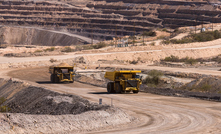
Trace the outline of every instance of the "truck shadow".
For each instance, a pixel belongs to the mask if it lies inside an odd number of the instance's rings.
[[[120,95],[128,94],[126,95],[130,94],[133,95],[133,93],[114,93],[102,92],[88,92],[88,94],[122,94]]]
[[[67,84],[65,83],[69,84],[69,82],[66,82],[54,83],[50,81],[36,81],[36,83],[41,84]]]
[[[103,92],[88,92],[88,94],[115,94],[117,93],[113,93]]]

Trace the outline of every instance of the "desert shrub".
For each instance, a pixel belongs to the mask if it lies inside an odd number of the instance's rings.
[[[206,83],[202,85],[199,89],[199,90],[204,91],[211,91],[209,90],[213,87],[212,86]]]
[[[210,31],[208,32],[204,32],[196,34],[193,34],[191,35],[193,39],[193,42],[201,42],[210,41],[215,39],[213,34],[214,33]]]
[[[43,52],[42,50],[35,50],[34,53],[38,53]]]
[[[161,75],[162,77],[163,73],[161,71],[155,70],[150,70],[152,71],[148,72],[148,76],[145,78],[143,82],[147,84],[148,86],[149,84],[158,85],[159,83],[159,79]]]
[[[172,55],[168,57],[164,57],[166,58],[162,61],[168,61],[175,62],[179,62],[179,57],[177,56]]]
[[[157,37],[157,39],[163,39],[167,36],[160,35],[162,36]]]
[[[50,47],[52,48],[48,48],[44,50],[45,52],[50,51],[50,52],[55,50],[55,47]]]
[[[183,61],[187,64],[189,64],[193,65],[197,63],[197,60],[192,58],[186,57],[187,58]]]
[[[0,105],[1,105],[7,100],[3,97],[1,97],[0,100]]]
[[[161,30],[167,32],[169,31],[165,28],[164,28]]]
[[[164,40],[160,42],[163,44],[167,44],[167,45],[171,43],[171,41],[169,40]]]
[[[212,41],[212,40],[221,38],[221,32],[217,30],[213,31],[209,31],[195,34],[191,34],[181,39],[174,39],[162,41],[163,44],[171,44],[169,43],[176,44],[181,44],[195,42],[199,42]]]
[[[179,58],[179,57],[172,55],[169,57],[164,57],[166,58],[160,61],[164,61],[177,62],[186,62],[184,63],[193,65],[197,63],[199,61],[203,62],[202,61],[202,59],[195,59],[191,57],[192,58],[187,57],[180,59]]]
[[[151,46],[155,46],[155,42],[151,42],[150,44]]]
[[[137,64],[139,62],[136,60],[132,60],[134,61],[129,61],[130,64]]]
[[[8,106],[0,106],[0,112],[7,112],[11,110]]]
[[[56,62],[57,62],[57,60],[53,58],[52,58],[49,60],[51,63]]]
[[[134,39],[135,41],[136,37],[137,36],[130,36],[129,39],[133,40]]]
[[[219,56],[217,56],[213,58],[212,57],[211,61],[215,61],[216,62],[221,63],[221,57]]]
[[[4,97],[1,97],[0,100],[0,112],[7,112],[11,110],[8,106],[5,105],[1,106],[6,100]]]
[[[66,47],[65,48],[60,51],[62,52],[73,52],[75,50],[68,46]]]
[[[156,36],[156,32],[152,31],[147,31],[149,32],[145,31],[144,31],[142,35],[145,36]]]
[[[141,61],[141,57],[139,57],[138,56],[137,61]]]
[[[98,44],[91,46],[95,49],[99,49],[107,46],[108,45],[104,42],[99,42],[101,43],[96,43]]]

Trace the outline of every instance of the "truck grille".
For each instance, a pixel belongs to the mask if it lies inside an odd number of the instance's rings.
[[[138,81],[136,80],[127,80],[126,87],[137,87],[137,85]]]
[[[70,74],[68,73],[64,73],[63,75],[63,79],[69,79],[70,81]]]

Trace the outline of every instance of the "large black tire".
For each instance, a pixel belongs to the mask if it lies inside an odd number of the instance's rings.
[[[59,83],[60,81],[59,76],[58,78],[56,74],[54,78],[55,78],[55,83]]]
[[[51,74],[50,79],[52,83],[55,83],[55,79],[54,74]]]
[[[123,87],[119,84],[121,83],[115,83],[115,92],[118,93],[123,93],[122,88]]]
[[[113,84],[114,86],[113,82],[109,82],[107,85],[107,92],[110,93],[114,93],[114,91]]]
[[[138,93],[140,91],[136,90],[133,90],[133,93]]]

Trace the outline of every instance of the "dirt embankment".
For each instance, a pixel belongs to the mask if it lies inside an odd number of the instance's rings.
[[[10,112],[6,114],[0,113],[0,121],[1,125],[0,128],[1,132],[6,133],[70,133],[81,132],[94,130],[98,130],[105,127],[109,127],[109,128],[123,124],[132,122],[135,118],[129,116],[118,108],[112,107],[108,105],[98,105],[98,104],[89,102],[89,101],[78,96],[72,95],[62,94],[47,90],[41,87],[35,87],[23,82],[17,81],[8,80],[0,79],[0,98],[3,97],[7,100],[0,106],[7,106],[9,111]]]
[[[81,39],[78,38],[62,32],[55,32],[48,30],[41,29],[35,28],[16,27],[15,27],[1,27],[0,30],[0,35],[1,33],[4,37],[4,38],[3,42],[7,44],[19,44],[34,45],[53,46],[62,46],[79,45],[87,43]]]

